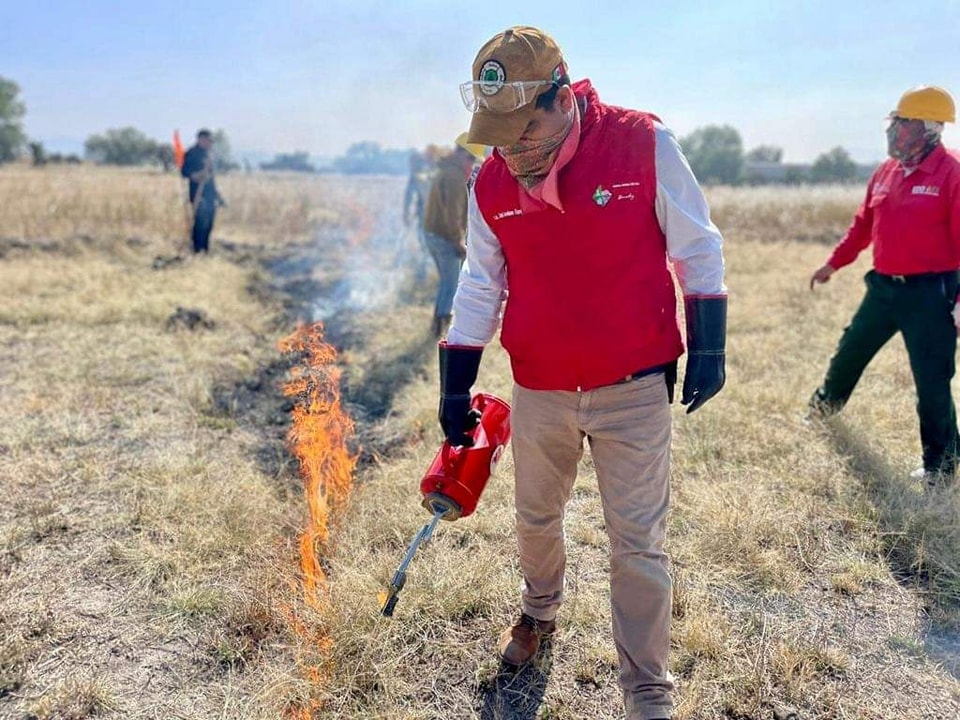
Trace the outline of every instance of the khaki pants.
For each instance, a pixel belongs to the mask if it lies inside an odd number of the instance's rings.
[[[660,373],[585,392],[537,391],[515,386],[511,421],[515,476],[516,524],[524,583],[522,611],[539,620],[553,620],[563,597],[565,561],[563,519],[586,436],[591,448],[611,550],[611,599],[614,637],[620,661],[620,684],[623,689],[628,720],[646,720],[670,717],[672,684],[668,671],[671,582],[663,546],[668,505],[671,421],[664,375]]]

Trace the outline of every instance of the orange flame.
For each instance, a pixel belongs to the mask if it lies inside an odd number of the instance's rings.
[[[300,537],[300,557],[304,598],[306,604],[316,609],[322,605],[318,594],[327,581],[319,560],[329,545],[331,519],[344,508],[351,494],[356,456],[349,452],[347,445],[353,434],[353,422],[341,407],[340,390],[340,372],[336,365],[337,351],[324,341],[322,323],[302,324],[289,336],[280,341],[279,348],[283,353],[297,353],[300,362],[290,370],[290,379],[282,389],[286,396],[295,398],[288,441],[299,462],[309,514],[309,523]]]

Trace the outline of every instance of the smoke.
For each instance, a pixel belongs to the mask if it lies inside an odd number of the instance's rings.
[[[323,269],[338,277],[329,289],[312,301],[312,321],[326,321],[341,313],[349,314],[371,311],[396,302],[400,289],[409,277],[410,262],[421,252],[412,229],[405,228],[402,222],[402,200],[405,180],[400,178],[354,177],[342,176],[337,179],[335,206],[346,216],[345,234],[332,239],[328,231],[321,231],[316,239],[318,256],[328,256],[331,241],[339,242],[340,246],[334,254],[337,266]]]

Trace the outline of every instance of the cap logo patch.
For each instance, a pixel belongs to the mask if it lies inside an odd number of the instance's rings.
[[[505,81],[505,70],[502,64],[495,60],[489,60],[482,65],[479,77],[481,92],[486,95],[493,95],[500,91]]]

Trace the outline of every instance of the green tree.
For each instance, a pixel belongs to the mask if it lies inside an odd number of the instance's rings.
[[[33,141],[28,144],[30,152],[33,166],[38,167],[44,165],[49,161],[42,142],[37,141]]]
[[[173,146],[169,143],[158,143],[156,150],[156,159],[162,167],[164,172],[169,172],[174,168],[175,156]]]
[[[694,173],[700,182],[706,184],[738,184],[742,179],[744,163],[744,154],[742,138],[736,129],[728,125],[721,126],[707,126],[698,129],[680,141],[685,155]]]
[[[798,185],[808,181],[808,175],[803,169],[794,166],[787,169],[783,179],[783,183],[791,185]]]
[[[857,175],[857,166],[845,149],[838,146],[818,156],[814,162],[810,172],[811,181],[817,183],[842,182],[849,182],[855,180]]]
[[[285,170],[310,173],[315,172],[315,168],[310,164],[308,152],[303,151],[286,154],[277,154],[273,161],[259,164],[262,170]]]
[[[216,172],[225,172],[238,169],[241,166],[233,159],[231,144],[224,130],[218,129],[213,132],[215,165]]]
[[[348,148],[344,156],[336,158],[333,163],[334,171],[346,174],[407,174],[409,166],[409,158],[411,150],[383,149],[378,143],[370,141],[356,142]]]
[[[783,149],[779,147],[770,145],[762,145],[754,148],[745,154],[745,160],[749,162],[781,163],[783,156]]]
[[[26,112],[25,104],[18,97],[20,89],[18,85],[13,81],[0,76],[0,163],[9,162],[20,156],[27,139],[23,129],[22,120]]]
[[[158,143],[133,127],[126,127],[118,129],[109,129],[102,135],[92,135],[85,141],[85,155],[99,164],[118,165],[124,166],[137,165],[154,162],[157,156]]]

